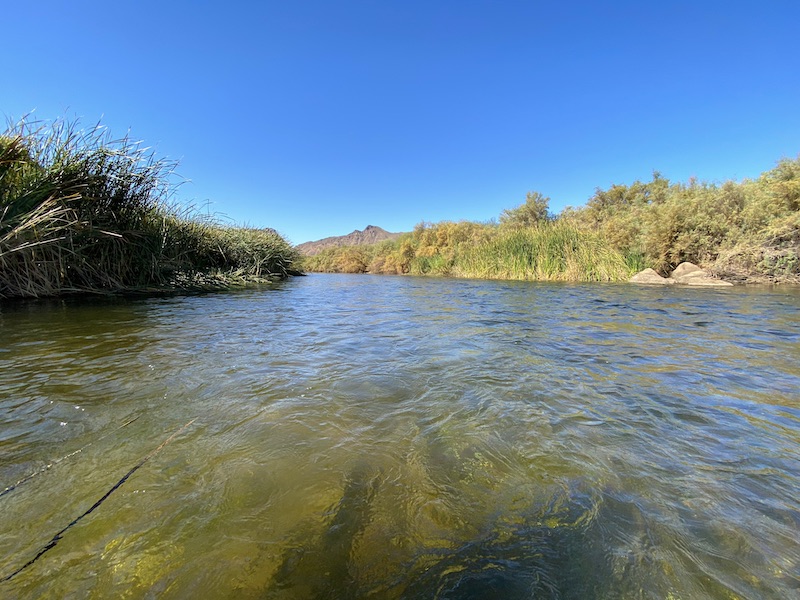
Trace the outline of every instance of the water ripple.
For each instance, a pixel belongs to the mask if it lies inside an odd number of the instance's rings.
[[[264,289],[213,295],[122,301],[14,303],[0,305],[3,343],[0,376],[0,486],[4,488],[33,472],[38,474],[0,499],[0,577],[15,570],[170,433],[192,418],[199,419],[32,567],[0,587],[3,597],[53,597],[380,598],[789,598],[800,592],[800,318],[800,293],[793,289],[658,290],[619,285],[552,285],[381,277],[311,276]]]

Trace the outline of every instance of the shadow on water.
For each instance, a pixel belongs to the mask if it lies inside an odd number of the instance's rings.
[[[370,597],[378,598],[499,599],[533,598],[556,599],[644,598],[661,597],[673,587],[668,564],[659,548],[670,536],[648,520],[636,500],[607,491],[599,495],[582,481],[569,485],[550,486],[548,499],[531,500],[529,506],[509,522],[509,514],[498,514],[483,527],[482,533],[450,546],[417,548],[397,572],[386,573],[383,581],[376,580],[368,567],[359,563],[357,548],[365,542],[364,535],[376,515],[375,498],[381,490],[384,471],[361,461],[348,475],[341,498],[323,526],[324,530],[310,539],[299,534],[292,548],[286,551],[265,598],[307,598],[324,599]],[[387,550],[376,546],[375,553]]]
[[[361,461],[348,475],[341,499],[333,511],[327,524],[327,528],[316,543],[306,546],[295,546],[286,552],[274,579],[276,590],[290,590],[299,597],[326,599],[356,597],[358,585],[350,558],[355,543],[369,522],[372,510],[372,500],[380,483],[381,471]]]
[[[655,559],[656,535],[635,502],[622,500],[606,494],[598,495],[579,482],[556,492],[545,506],[532,506],[520,516],[520,522],[510,526],[499,522],[490,524],[486,535],[464,543],[450,552],[442,554],[436,562],[411,579],[399,598],[432,598],[458,600],[535,598],[540,599],[661,598],[669,586]],[[619,545],[608,541],[623,525],[632,542],[629,551],[616,555],[609,550]]]
[[[704,553],[692,547],[666,513],[655,512],[646,499],[608,488],[599,492],[583,480],[553,485],[516,515],[496,513],[475,536],[452,544],[418,545],[402,564],[388,565],[381,579],[363,562],[366,531],[380,520],[376,501],[387,478],[383,470],[362,462],[349,473],[339,502],[316,537],[298,535],[293,547],[285,552],[281,564],[264,598],[384,598],[401,599],[430,598],[455,600],[500,599],[589,600],[611,598],[714,598],[769,597],[779,588],[788,595],[798,593],[798,582],[790,577],[770,582],[755,580],[726,557],[727,550],[747,544],[745,539],[707,524],[695,524],[713,547]],[[389,547],[377,545],[370,549],[372,561]],[[739,569],[737,578],[729,575]]]

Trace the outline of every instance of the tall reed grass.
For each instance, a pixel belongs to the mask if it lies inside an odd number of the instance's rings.
[[[529,228],[509,230],[498,228],[496,235],[477,245],[462,249],[452,268],[454,276],[496,279],[551,281],[618,281],[627,279],[634,273],[621,253],[613,249],[600,236],[582,231],[565,223],[556,222],[542,222]]]
[[[284,277],[291,273],[296,254],[289,243],[272,230],[229,227],[181,208],[175,203],[174,162],[157,158],[151,150],[129,138],[113,139],[105,128],[78,129],[75,123],[60,121],[50,124],[21,120],[0,134],[0,298],[50,296],[77,292],[110,293],[135,290],[202,285],[210,276],[217,286],[236,279],[277,276]]]

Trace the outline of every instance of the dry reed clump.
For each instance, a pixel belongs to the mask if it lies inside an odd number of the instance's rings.
[[[777,220],[764,229],[759,235],[738,243],[733,247],[722,252],[714,263],[711,271],[717,276],[727,280],[745,283],[800,284],[800,212],[796,212],[787,217]]]
[[[303,256],[299,263],[303,271],[313,272],[346,273],[354,274],[358,273],[375,272],[370,268],[376,248],[372,245],[342,246],[327,248],[312,256]]]
[[[211,272],[237,274],[230,279],[289,275],[295,254],[290,245],[273,231],[224,226],[175,208],[174,162],[156,158],[149,149],[126,137],[114,140],[102,126],[80,131],[75,125],[60,121],[50,125],[22,120],[0,135],[0,297],[36,297],[78,292],[107,293],[173,286]]]

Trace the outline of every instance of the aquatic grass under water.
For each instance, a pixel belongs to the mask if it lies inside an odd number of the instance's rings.
[[[231,272],[231,281],[243,278],[286,277],[296,256],[290,244],[272,230],[228,226],[197,215],[189,208],[180,208],[173,199],[176,189],[173,161],[156,158],[153,151],[128,137],[113,139],[105,128],[98,126],[84,131],[62,121],[49,125],[22,120],[0,135],[0,298],[52,296],[72,292],[115,292],[171,286],[185,286],[187,281],[198,281],[211,272],[224,281]]]

